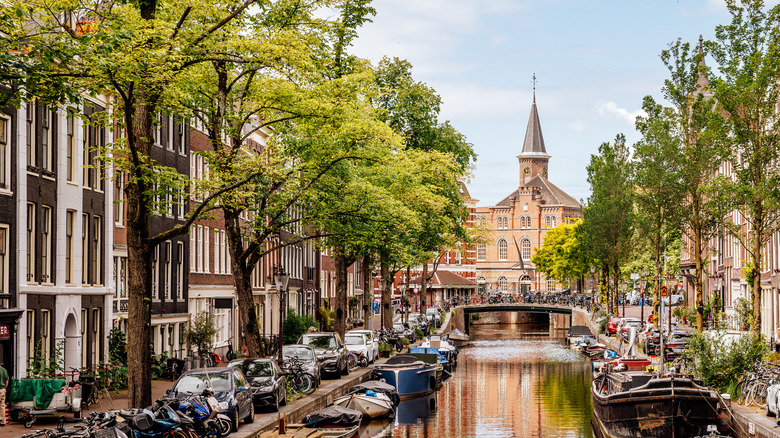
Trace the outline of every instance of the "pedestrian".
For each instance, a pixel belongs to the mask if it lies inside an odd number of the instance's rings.
[[[5,405],[7,389],[10,381],[8,371],[3,367],[4,363],[0,362],[0,422],[0,426],[6,426],[6,405]]]

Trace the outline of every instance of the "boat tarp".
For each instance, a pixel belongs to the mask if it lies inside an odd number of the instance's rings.
[[[45,409],[49,406],[54,394],[60,392],[67,382],[63,379],[18,379],[14,378],[12,380],[8,398],[9,403],[15,403],[35,400],[35,408],[40,409]]]
[[[468,335],[458,329],[453,329],[449,334],[450,339],[453,335],[455,335],[460,337],[464,337],[468,338]]]
[[[371,391],[384,394],[396,405],[400,402],[400,397],[397,393],[396,387],[381,381],[374,380],[370,380],[354,386],[350,390],[350,394],[359,393],[367,393]]]
[[[410,355],[398,355],[393,357],[392,357],[385,362],[385,364],[390,365],[410,365],[421,361],[417,357]],[[425,365],[421,363],[420,365]]]
[[[315,428],[327,426],[348,427],[358,425],[362,420],[362,413],[355,410],[335,405],[330,406],[310,413],[303,417],[302,422],[309,428]]]
[[[568,332],[569,337],[570,336],[593,336],[593,334],[590,329],[586,326],[571,326]]]

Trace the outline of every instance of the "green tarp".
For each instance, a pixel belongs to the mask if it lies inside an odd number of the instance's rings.
[[[65,379],[18,379],[14,378],[11,383],[11,387],[8,396],[8,402],[13,403],[36,400],[35,409],[45,409],[49,406],[54,394],[60,392],[66,383]]]

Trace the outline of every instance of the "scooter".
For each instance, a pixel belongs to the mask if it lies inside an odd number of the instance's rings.
[[[218,402],[214,396],[212,391],[206,389],[202,395],[194,395],[180,402],[178,410],[193,420],[194,431],[201,437],[206,436],[214,438],[224,437],[229,434],[231,425],[230,418],[222,413]]]

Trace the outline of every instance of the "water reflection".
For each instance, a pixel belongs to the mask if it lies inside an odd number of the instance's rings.
[[[423,398],[402,403],[393,422],[361,431],[360,437],[539,437],[544,436],[567,437],[591,437],[590,420],[592,413],[589,390],[590,380],[590,364],[578,353],[568,348],[561,339],[550,339],[548,325],[487,325],[471,327],[472,344],[461,351],[458,369],[438,393]]]

